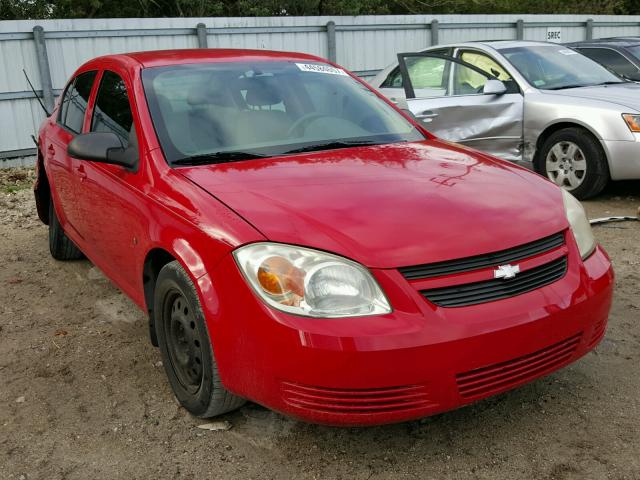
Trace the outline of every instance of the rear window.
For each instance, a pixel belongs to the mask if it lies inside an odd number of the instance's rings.
[[[62,125],[75,134],[81,133],[87,108],[89,98],[96,75],[97,71],[91,71],[78,75],[68,87],[62,99],[58,121]]]

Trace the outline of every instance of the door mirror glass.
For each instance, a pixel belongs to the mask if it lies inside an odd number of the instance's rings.
[[[103,163],[119,165],[128,169],[134,169],[137,163],[137,155],[131,155],[130,149],[124,148],[120,139],[116,134],[108,132],[93,132],[79,135],[77,135],[69,144],[67,150],[70,156],[78,159],[87,160]]]
[[[488,95],[500,95],[506,93],[507,88],[503,82],[495,79],[491,79],[486,81],[483,88],[483,94]]]

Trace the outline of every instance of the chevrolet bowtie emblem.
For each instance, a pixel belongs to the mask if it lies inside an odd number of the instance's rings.
[[[519,265],[512,265],[508,264],[506,265],[502,265],[497,268],[494,272],[494,278],[499,279],[510,279],[515,277],[520,271]]]

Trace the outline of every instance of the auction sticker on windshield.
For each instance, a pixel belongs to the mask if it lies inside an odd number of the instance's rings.
[[[315,64],[295,63],[300,70],[308,72],[323,73],[328,74],[348,76],[348,75],[344,70],[333,67],[328,65]]]

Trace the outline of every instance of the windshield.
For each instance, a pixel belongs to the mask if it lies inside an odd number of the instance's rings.
[[[554,90],[599,85],[622,82],[622,80],[594,61],[569,48],[555,45],[541,45],[535,46],[508,48],[499,50],[531,85],[539,89]]]
[[[640,59],[640,45],[636,45],[632,46],[627,46],[626,49],[628,51],[632,54],[635,58]]]
[[[143,83],[154,125],[167,160],[173,164],[215,163],[358,145],[366,145],[423,140],[424,136],[408,121],[363,85],[349,76],[344,71],[325,64],[275,61],[271,62],[240,62],[179,65],[143,70]]]

